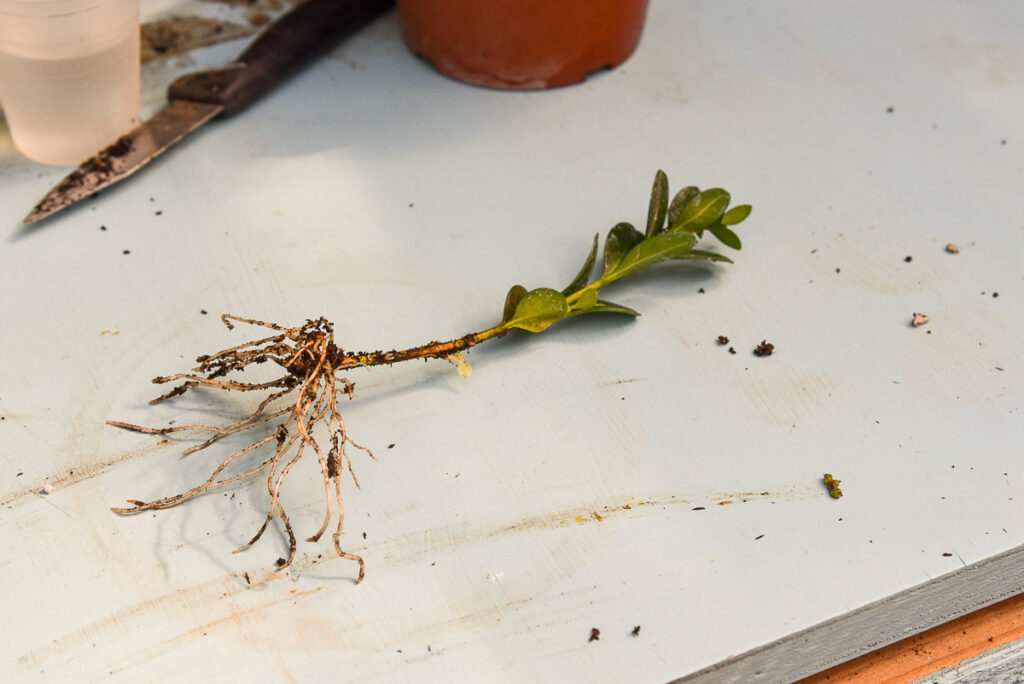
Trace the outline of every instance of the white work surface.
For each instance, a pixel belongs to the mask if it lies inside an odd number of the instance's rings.
[[[36,228],[21,228],[20,219],[67,171],[28,163],[0,127],[0,326],[0,495],[3,597],[0,680],[473,681],[789,681],[1024,589],[1024,213],[1024,4],[959,2],[684,2],[655,0],[640,47],[629,61],[578,86],[545,92],[498,92],[447,81],[403,48],[397,15],[386,16],[233,119],[211,123],[138,175]],[[329,539],[300,543],[294,567],[273,569],[286,547],[279,526],[244,554],[230,553],[252,535],[267,509],[263,476],[166,511],[119,517],[109,506],[173,494],[201,481],[227,451],[180,456],[188,435],[169,443],[104,425],[108,418],[155,425],[240,419],[256,401],[206,392],[153,407],[151,377],[189,369],[195,356],[252,339],[260,330],[223,328],[216,314],[227,312],[293,325],[323,315],[345,349],[400,348],[486,328],[497,321],[510,285],[562,287],[576,274],[594,236],[621,220],[644,223],[651,180],[662,167],[673,185],[723,186],[753,208],[734,265],[666,264],[609,288],[606,297],[643,312],[637,320],[598,315],[486,343],[467,354],[475,372],[464,380],[443,360],[353,371],[358,397],[343,406],[349,431],[378,461],[353,453],[361,490],[346,482],[344,547],[366,558],[367,580],[355,585],[355,563],[335,557]],[[238,40],[144,67],[144,117],[156,111],[173,76],[231,59],[246,43]],[[324,510],[318,468],[310,462],[290,474],[284,494],[299,537],[315,532]],[[842,480],[843,498],[830,499],[821,481],[826,471]],[[197,7],[169,0],[144,10],[150,16]],[[776,345],[771,358],[751,354],[762,338]],[[926,327],[909,326],[914,311],[932,317]]]

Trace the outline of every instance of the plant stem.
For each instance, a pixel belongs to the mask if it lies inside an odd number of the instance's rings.
[[[468,349],[489,339],[504,336],[509,330],[503,323],[483,331],[469,334],[446,342],[434,341],[418,346],[402,350],[363,352],[347,352],[337,349],[338,358],[331,359],[336,371],[357,367],[365,367],[381,365],[390,365],[399,362],[423,358],[436,358],[443,359]]]

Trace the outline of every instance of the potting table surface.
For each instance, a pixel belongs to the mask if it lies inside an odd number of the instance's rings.
[[[578,86],[544,92],[498,92],[452,83],[406,52],[396,15],[387,15],[236,117],[209,125],[135,177],[38,227],[21,227],[21,216],[68,171],[21,159],[0,126],[0,321],[0,489],[4,599],[0,680],[162,681],[204,678],[244,681],[787,681],[1024,590],[1024,270],[1024,48],[1024,5],[941,1],[832,3],[654,2],[639,49],[629,61]],[[732,265],[666,264],[608,288],[605,297],[642,312],[637,320],[596,316],[560,323],[541,335],[515,334],[472,350],[469,379],[441,360],[352,371],[357,397],[342,406],[348,432],[377,458],[350,451],[361,489],[346,480],[344,548],[367,559],[367,578],[356,586],[354,562],[335,557],[329,538],[306,543],[323,517],[323,489],[315,462],[301,462],[289,475],[282,498],[300,540],[293,567],[275,570],[287,547],[279,524],[250,550],[232,555],[259,527],[268,503],[264,477],[236,483],[169,510],[119,517],[108,507],[175,494],[204,480],[234,442],[182,457],[202,436],[178,434],[168,441],[107,426],[108,418],[154,426],[232,422],[254,407],[253,397],[201,392],[152,407],[152,377],[190,369],[196,356],[250,340],[262,331],[220,324],[224,312],[292,325],[324,315],[344,349],[400,348],[482,329],[497,321],[510,285],[562,288],[579,269],[595,235],[624,220],[643,225],[652,178],[660,167],[673,185],[722,186],[753,207]],[[164,49],[143,65],[143,117],[161,106],[167,84],[181,73],[232,60],[248,37],[178,53]],[[250,28],[253,8],[187,0],[160,0],[143,8],[151,28],[202,15]],[[842,499],[828,496],[822,474],[841,479]],[[763,339],[775,345],[771,357],[751,353]],[[923,327],[909,325],[915,311],[931,317]]]

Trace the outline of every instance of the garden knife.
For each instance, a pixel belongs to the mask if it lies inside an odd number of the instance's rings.
[[[73,204],[130,175],[211,119],[230,116],[244,108],[330,44],[356,31],[392,6],[394,0],[307,0],[273,24],[256,39],[236,61],[226,66],[185,75],[173,82],[168,91],[169,102],[161,111],[84,162],[46,195],[24,219],[24,223],[33,223]]]

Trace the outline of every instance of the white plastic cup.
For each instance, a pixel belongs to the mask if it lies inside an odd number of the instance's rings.
[[[138,124],[140,76],[139,0],[0,0],[0,102],[14,143],[20,152],[36,162],[62,166],[78,165]]]

